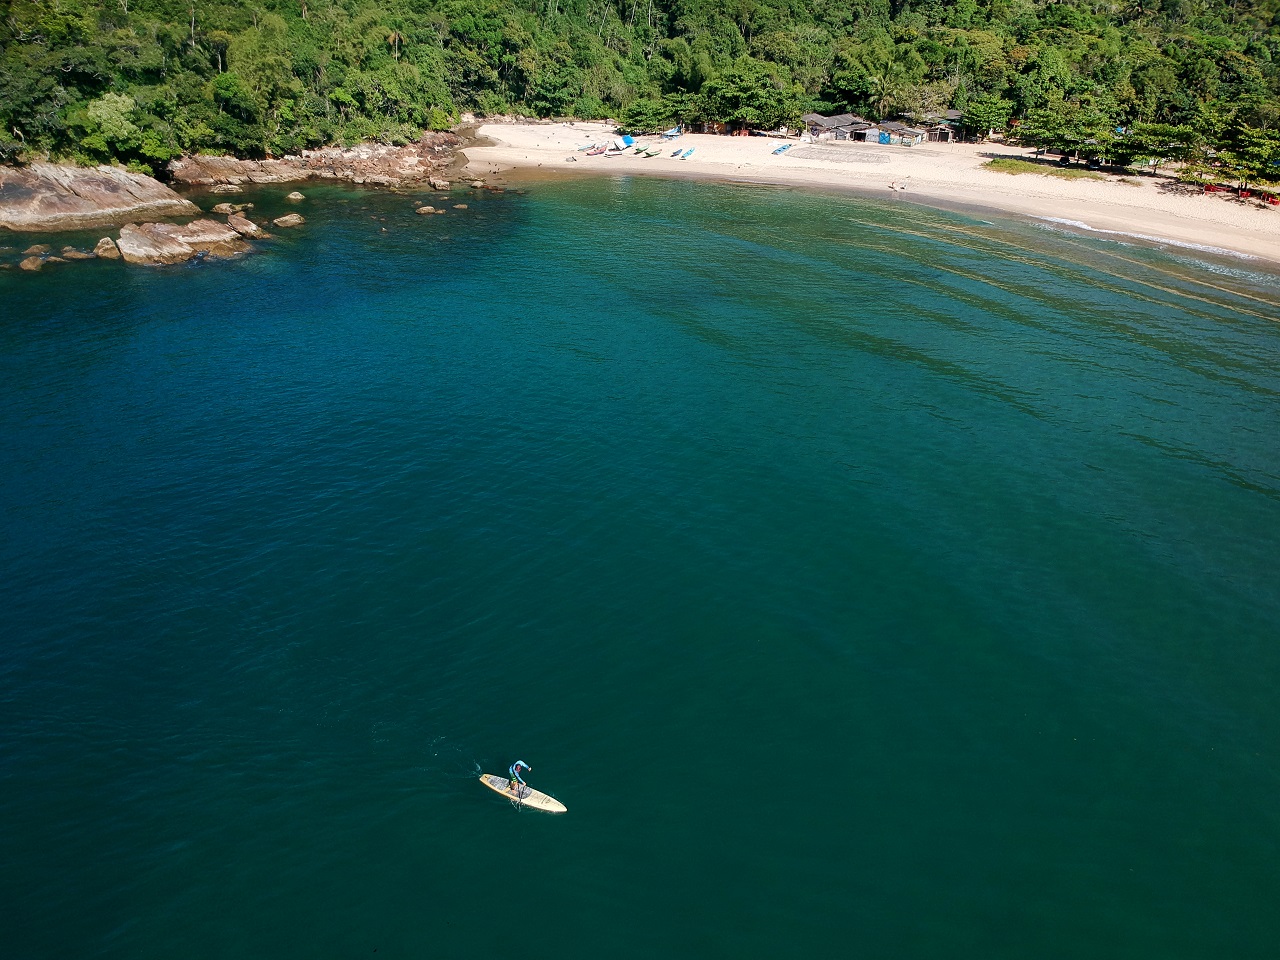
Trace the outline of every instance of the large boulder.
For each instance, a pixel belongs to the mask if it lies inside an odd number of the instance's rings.
[[[130,263],[153,265],[181,263],[193,258],[197,251],[185,242],[163,234],[157,231],[158,224],[126,224],[121,230],[117,246],[124,259]]]
[[[114,241],[108,237],[102,237],[95,246],[93,252],[98,258],[113,259],[119,259],[121,254]]]
[[[33,272],[38,272],[44,267],[44,260],[39,256],[28,256],[20,262],[19,266],[21,270]]]
[[[77,229],[123,222],[143,214],[161,217],[190,215],[199,211],[194,205],[152,178],[107,166],[83,168],[46,163],[35,163],[23,168],[0,167],[0,227],[18,231]]]
[[[223,202],[215,205],[210,212],[217,214],[228,215],[241,212],[252,207],[252,203],[238,204],[234,204],[227,202]]]
[[[149,223],[138,225],[128,224],[123,227],[117,245],[126,262],[153,265],[172,264],[188,261],[201,252],[217,257],[228,257],[248,250],[249,246],[237,232],[228,225],[204,218],[183,226]]]
[[[228,225],[238,234],[242,236],[259,238],[268,236],[264,230],[256,224],[246,218],[238,213],[228,216]]]
[[[286,196],[285,200],[296,202],[306,200],[305,195],[298,191],[294,191]]]
[[[274,226],[284,228],[293,227],[302,225],[305,221],[304,217],[298,214],[290,214],[274,219],[272,222]]]
[[[157,224],[157,228],[161,233],[180,240],[197,250],[218,257],[228,257],[244,252],[250,247],[234,229],[227,224],[208,219],[199,219],[183,226],[168,224]]]

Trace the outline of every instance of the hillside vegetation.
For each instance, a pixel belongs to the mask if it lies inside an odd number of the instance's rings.
[[[124,162],[138,169],[156,169],[172,156],[199,151],[263,157],[332,142],[402,142],[454,123],[461,111],[623,119],[630,127],[649,130],[674,121],[715,120],[761,128],[794,122],[805,111],[858,113],[873,119],[958,107],[976,133],[1015,122],[1028,142],[1102,148],[1124,128],[1129,156],[1177,157],[1191,150],[1253,151],[1263,179],[1272,168],[1280,116],[1280,0],[1060,0],[922,0],[471,0],[15,0],[0,3],[0,161],[45,157]]]

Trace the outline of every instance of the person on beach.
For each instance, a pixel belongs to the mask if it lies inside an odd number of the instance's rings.
[[[523,789],[527,787],[520,774],[521,767],[527,772],[531,772],[531,768],[522,761],[518,760],[509,768],[510,777],[509,790],[519,797],[523,795]]]

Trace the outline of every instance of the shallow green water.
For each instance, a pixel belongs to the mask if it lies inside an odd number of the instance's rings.
[[[0,412],[4,642],[0,649],[0,868],[8,958],[454,957],[487,945],[547,958],[610,957],[1267,957],[1280,937],[1280,736],[1277,549],[1280,544],[1280,283],[1256,267],[850,198],[701,184],[616,180],[537,185],[527,195],[466,193],[469,210],[423,219],[396,195],[309,189],[308,224],[250,260],[151,271],[95,262],[0,279]],[[569,805],[561,819],[514,810],[474,780],[521,758],[534,765],[530,781]],[[251,198],[269,213],[284,189]]]

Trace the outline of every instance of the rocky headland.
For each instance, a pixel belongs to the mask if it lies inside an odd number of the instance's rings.
[[[150,177],[109,166],[86,168],[40,162],[23,167],[0,167],[0,227],[15,231],[44,231],[77,230],[149,220],[199,215],[199,208],[166,185]],[[330,180],[389,187],[425,184],[444,190],[449,185],[444,176],[454,162],[461,140],[455,133],[427,133],[417,142],[402,146],[366,144],[350,148],[334,147],[305,151],[299,156],[260,160],[197,156],[172,161],[167,172],[174,184],[238,193],[239,184],[267,184],[311,180]]]
[[[74,230],[119,224],[144,217],[175,217],[195,215],[200,212],[194,203],[181,197],[169,187],[149,177],[108,166],[82,168],[45,163],[35,163],[25,167],[0,167],[0,227],[15,231],[41,231]]]
[[[0,269],[42,270],[45,266],[86,259],[121,259],[132,264],[165,265],[201,258],[218,259],[238,256],[254,249],[250,241],[270,238],[264,227],[293,228],[305,224],[304,216],[293,213],[256,223],[249,218],[254,203],[216,202],[210,212],[226,220],[211,220],[198,206],[155,179],[110,167],[84,168],[39,163],[21,168],[0,168],[0,226],[12,230],[54,232],[120,224],[117,238],[103,237],[94,248],[36,244],[21,252],[21,263],[0,262]],[[171,162],[169,173],[176,184],[213,194],[242,192],[242,185],[265,185],[307,180],[330,180],[389,187],[414,186],[445,190],[451,186],[446,179],[462,139],[451,133],[426,134],[419,142],[401,147],[374,145],[306,151],[301,156],[256,161],[222,157],[189,157]],[[307,199],[295,190],[284,198],[295,205]],[[199,217],[184,224],[158,221]]]

